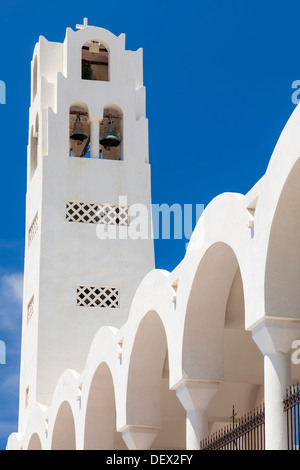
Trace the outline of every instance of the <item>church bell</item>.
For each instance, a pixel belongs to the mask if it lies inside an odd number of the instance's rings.
[[[82,122],[80,121],[80,117],[78,114],[75,122],[73,130],[70,136],[70,139],[82,142],[88,138],[88,136],[84,131]]]
[[[90,65],[90,64],[85,61],[83,61],[82,68],[82,79],[89,80],[93,80],[93,71]]]
[[[116,127],[111,118],[110,118],[105,128],[103,133],[100,137],[100,144],[105,147],[104,148],[109,150],[111,147],[115,147],[119,146],[120,142],[121,142],[118,136]]]

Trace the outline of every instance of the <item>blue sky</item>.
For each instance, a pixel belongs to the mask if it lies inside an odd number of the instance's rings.
[[[26,155],[30,90],[30,63],[34,46],[41,34],[51,41],[60,42],[64,40],[66,27],[74,28],[85,17],[89,17],[89,24],[104,27],[117,35],[126,33],[126,49],[135,50],[142,46],[144,53],[144,83],[146,87],[150,160],[152,168],[152,199],[155,204],[207,204],[217,195],[224,192],[246,193],[264,173],[276,142],[287,120],[295,107],[291,99],[293,80],[300,80],[299,23],[300,3],[296,0],[153,0],[112,0],[108,2],[56,1],[51,2],[11,0],[1,4],[0,21],[0,79],[6,83],[6,105],[0,105],[0,129],[2,133],[0,186],[2,211],[0,241],[0,340],[5,341],[7,349],[6,365],[0,365],[0,449],[4,449],[9,433],[17,430],[18,401],[18,384],[21,331],[21,302],[24,243],[26,177]],[[185,240],[155,240],[156,267],[172,270],[185,255]]]

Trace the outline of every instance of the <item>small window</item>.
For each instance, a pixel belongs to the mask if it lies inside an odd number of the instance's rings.
[[[37,213],[34,218],[32,222],[28,231],[28,246],[30,246],[38,230],[38,213]]]
[[[66,202],[66,220],[69,222],[85,223],[94,224],[117,225],[128,226],[129,224],[128,205],[122,205],[102,203],[77,202],[71,201]]]
[[[27,309],[27,324],[28,324],[33,316],[34,312],[34,296],[32,296],[32,297],[28,304]]]
[[[27,408],[29,404],[29,386],[27,386],[25,392],[25,408]]]
[[[119,308],[119,289],[116,287],[90,286],[81,285],[77,287],[77,306],[82,307],[91,307],[114,308]]]
[[[108,64],[108,58],[109,54],[107,48],[102,44],[98,41],[91,40],[91,41],[86,42],[82,48],[82,79],[84,80],[109,81],[108,72],[109,69]]]
[[[32,178],[36,170],[38,161],[38,135],[39,134],[34,131],[34,127],[33,125],[31,129],[30,140],[30,178]]]

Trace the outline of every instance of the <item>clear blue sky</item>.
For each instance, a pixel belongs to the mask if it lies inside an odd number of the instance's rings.
[[[1,57],[0,80],[5,81],[7,88],[7,105],[0,105],[1,159],[0,186],[1,198],[0,271],[0,338],[7,343],[7,365],[0,365],[0,449],[4,448],[8,434],[17,429],[21,318],[20,288],[22,281],[24,242],[26,175],[26,155],[30,90],[30,63],[34,46],[41,34],[51,41],[60,42],[64,40],[66,27],[74,28],[85,17],[89,17],[89,24],[104,27],[116,34],[126,33],[126,49],[144,48],[144,82],[147,94],[147,116],[149,120],[149,137],[153,203],[208,204],[216,195],[228,191],[246,193],[264,173],[279,135],[295,106],[292,102],[292,82],[300,79],[300,40],[299,25],[300,3],[296,0],[153,0],[117,0],[89,2],[74,0],[44,2],[33,0],[12,0],[1,3],[0,20],[0,39]],[[156,267],[172,270],[185,255],[185,240],[156,240]]]

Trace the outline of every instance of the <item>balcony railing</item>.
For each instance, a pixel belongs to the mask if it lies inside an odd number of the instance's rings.
[[[286,393],[286,397],[283,401],[284,411],[286,413],[287,425],[287,438],[288,450],[299,450],[300,446],[300,388],[298,384],[296,386],[294,385],[289,388]]]
[[[200,450],[265,450],[265,412],[263,404],[262,406],[235,421],[235,414],[233,408],[233,420],[231,424],[226,426],[212,435],[200,442]]]

